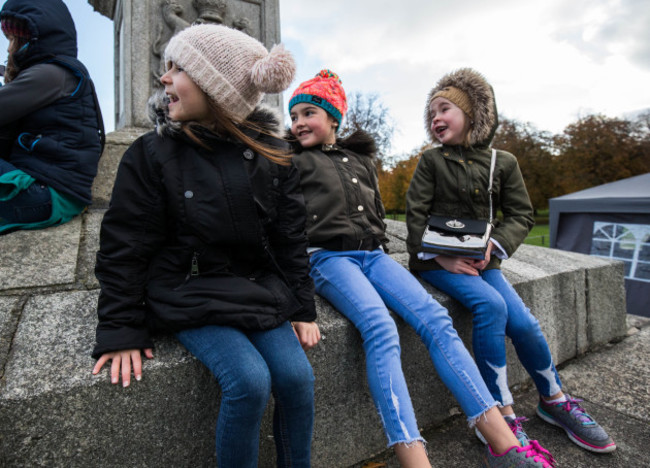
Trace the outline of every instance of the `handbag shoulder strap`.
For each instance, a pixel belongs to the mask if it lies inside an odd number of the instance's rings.
[[[489,221],[491,224],[494,218],[493,209],[493,179],[496,162],[497,153],[496,149],[492,148],[492,153],[491,157],[490,170],[488,190],[489,198]]]

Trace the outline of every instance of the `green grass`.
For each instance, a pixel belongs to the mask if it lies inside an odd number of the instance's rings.
[[[533,228],[524,242],[525,244],[541,246],[545,247],[549,247],[549,228],[548,224],[536,224]]]

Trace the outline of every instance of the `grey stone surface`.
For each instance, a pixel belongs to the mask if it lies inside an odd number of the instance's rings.
[[[19,304],[25,300],[20,297],[4,297],[0,296],[0,379],[3,378],[5,366],[7,361],[10,348],[18,324],[20,311]]]
[[[93,210],[88,212],[84,218],[80,240],[80,245],[77,272],[77,279],[88,289],[94,289],[100,286],[94,274],[94,269],[96,261],[96,254],[99,248],[99,235],[101,224],[105,210]]]
[[[156,338],[155,358],[144,364],[144,379],[125,389],[109,384],[107,369],[98,376],[91,376],[98,285],[92,274],[103,208],[88,211],[70,224],[31,233],[13,233],[0,238],[0,265],[30,265],[29,272],[4,271],[0,291],[0,437],[0,466],[213,466],[214,430],[220,392],[210,373],[169,336]],[[523,245],[513,258],[503,263],[505,274],[541,322],[557,364],[570,360],[604,341],[621,338],[626,332],[623,281],[620,265],[606,260]],[[313,448],[313,467],[349,466],[385,450],[386,440],[366,385],[364,352],[358,331],[324,300],[316,298],[323,341],[308,353],[316,378],[316,415]],[[437,375],[426,350],[413,330],[396,317],[401,340],[403,366],[418,421],[422,428],[436,427],[451,418],[464,426],[465,418]],[[471,338],[471,315],[456,302],[428,285],[424,286],[448,309],[461,338],[469,345]],[[274,466],[271,401],[264,418],[260,438],[260,466]],[[388,221],[392,256],[404,266],[408,260],[404,245],[405,224]],[[509,381],[515,390],[528,386],[530,381],[508,344]],[[643,390],[644,380],[636,380],[640,364],[619,366],[633,391]],[[619,395],[607,412],[633,407],[633,397]],[[601,365],[597,359],[585,377],[601,377],[615,361]],[[569,390],[582,392],[587,384],[580,373],[570,375]],[[124,145],[115,138],[110,145],[125,146],[131,137],[122,135]],[[634,329],[642,336],[644,322],[638,320]],[[463,448],[470,442],[456,441]]]
[[[88,0],[88,3],[93,6],[94,10],[109,18],[113,18],[115,8],[116,0]]]
[[[108,134],[105,149],[99,161],[98,173],[93,183],[92,190],[93,203],[91,208],[96,209],[107,208],[113,188],[115,178],[119,164],[124,153],[136,138],[150,129],[144,128],[125,128]]]
[[[0,291],[11,289],[70,284],[74,283],[82,219],[79,215],[67,224],[43,230],[33,231],[19,231],[6,235],[0,236]]]

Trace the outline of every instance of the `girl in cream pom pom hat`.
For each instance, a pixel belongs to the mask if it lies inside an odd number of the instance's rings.
[[[280,92],[290,85],[296,68],[292,57],[280,44],[268,52],[261,43],[241,32],[218,25],[198,25],[185,29],[171,39],[165,51],[167,71],[161,78],[165,93],[151,101],[157,129],[142,136],[126,151],[119,168],[110,206],[102,223],[96,273],[101,286],[94,375],[111,359],[110,382],[129,386],[132,370],[136,380],[142,379],[142,354],[153,359],[151,332],[167,329],[214,374],[223,392],[216,429],[216,456],[220,467],[257,467],[260,422],[272,390],[275,401],[274,426],[278,466],[309,467],[314,408],[312,370],[304,352],[320,341],[306,250],[305,212],[297,175],[280,135],[282,126],[275,114],[258,106],[265,92]]]

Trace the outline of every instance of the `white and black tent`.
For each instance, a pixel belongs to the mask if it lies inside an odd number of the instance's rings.
[[[650,316],[650,173],[637,176],[584,190],[549,200],[549,213],[550,247],[620,260],[625,263],[625,282],[628,313]]]

